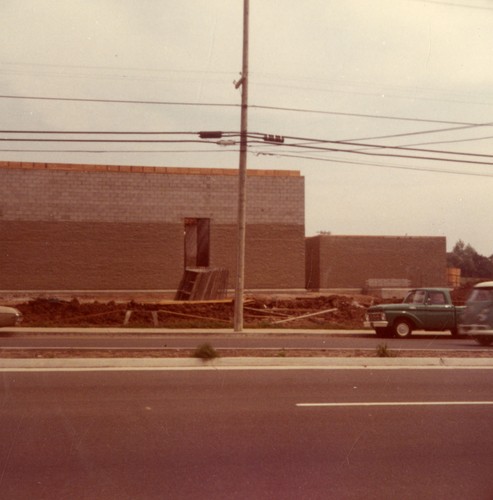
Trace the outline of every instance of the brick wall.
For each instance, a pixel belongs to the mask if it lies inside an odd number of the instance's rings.
[[[210,265],[214,267],[228,267],[233,285],[236,263],[236,229],[238,178],[236,170],[214,169],[188,169],[91,165],[37,164],[0,162],[0,290],[41,289],[177,289],[184,268],[184,218],[207,218],[211,219]],[[302,288],[304,284],[304,179],[295,171],[251,171],[247,178],[247,226],[245,286],[249,288]]]
[[[149,224],[90,222],[0,221],[0,290],[37,290],[160,289],[175,288],[180,279],[184,267],[168,264],[182,253],[182,232],[177,225],[153,223]]]
[[[154,222],[181,223],[183,217],[209,217],[221,224],[237,223],[237,207],[238,181],[236,170],[218,169],[185,169],[150,167],[131,167],[39,164],[24,164],[0,162],[0,179],[1,183],[0,214],[1,220],[57,220],[115,222]],[[247,173],[247,223],[291,224],[304,225],[304,179],[296,171],[262,171],[252,170]]]
[[[306,246],[307,264],[307,288],[316,289],[355,288],[365,289],[367,279],[409,279],[412,286],[446,286],[446,237],[342,236],[322,235],[307,238]]]

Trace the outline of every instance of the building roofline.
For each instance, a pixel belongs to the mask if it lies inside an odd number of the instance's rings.
[[[0,161],[0,169],[52,170],[91,172],[136,173],[157,174],[192,175],[210,175],[238,176],[238,169],[214,168],[165,167],[122,165],[77,164],[59,163],[23,162]],[[269,170],[247,169],[247,176],[289,177],[301,177],[300,171],[294,170]]]
[[[348,239],[352,238],[367,239],[377,238],[382,239],[427,239],[433,238],[446,240],[446,236],[433,236],[397,235],[355,235],[325,234],[318,234],[316,235],[308,236],[305,238],[327,238]]]

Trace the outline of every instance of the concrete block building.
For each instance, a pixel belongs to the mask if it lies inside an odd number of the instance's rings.
[[[317,235],[306,239],[306,288],[314,290],[337,290],[358,292],[374,288],[381,288],[393,289],[426,286],[447,286],[446,259],[446,237],[373,236]]]
[[[232,288],[236,270],[238,170],[122,166],[0,162],[0,290],[28,290],[35,291],[66,290],[116,290],[176,291],[185,269],[189,267],[216,267],[228,269]],[[247,177],[247,210],[245,288],[253,290],[304,289],[305,284],[304,253],[304,179],[298,171],[267,171],[249,170]]]

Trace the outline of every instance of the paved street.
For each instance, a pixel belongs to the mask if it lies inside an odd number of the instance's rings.
[[[493,497],[493,478],[490,471],[493,458],[493,370],[429,370],[345,370],[129,371],[125,369],[113,371],[1,372],[0,483],[3,498],[159,499],[306,498],[356,498],[485,499]]]
[[[119,348],[157,349],[162,348],[194,348],[204,342],[208,342],[218,349],[222,348],[309,349],[367,349],[374,350],[380,345],[385,344],[391,349],[457,350],[476,351],[482,349],[472,338],[453,338],[446,332],[418,332],[409,339],[400,339],[394,338],[386,339],[378,338],[373,332],[361,330],[253,330],[242,334],[213,330],[202,330],[130,329],[112,329],[80,328],[76,329],[52,328],[16,328],[0,331],[0,348]]]

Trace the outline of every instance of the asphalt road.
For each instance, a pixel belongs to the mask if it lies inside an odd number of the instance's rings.
[[[200,334],[191,332],[179,333],[148,333],[144,330],[137,330],[132,333],[119,333],[114,329],[106,332],[70,333],[61,328],[55,333],[46,333],[35,330],[29,331],[25,329],[21,331],[0,331],[0,348],[78,348],[131,349],[194,348],[207,341],[217,349],[226,348],[250,349],[254,348],[273,349],[365,349],[374,350],[379,346],[385,344],[389,349],[434,350],[444,351],[451,350],[477,351],[486,349],[469,338],[459,339],[443,333],[426,334],[420,333],[408,339],[382,339],[371,333],[344,331],[331,333],[302,333],[294,331],[282,333],[265,333],[259,332],[244,334],[216,334],[212,331]]]
[[[39,498],[116,499],[398,499],[493,499],[493,477],[490,470],[493,459],[493,370],[365,370],[216,371],[1,372],[0,453],[0,489],[3,499]]]

